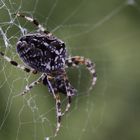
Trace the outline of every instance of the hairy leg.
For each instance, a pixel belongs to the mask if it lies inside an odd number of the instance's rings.
[[[77,92],[76,89],[73,88],[70,83],[65,73],[64,78],[65,84],[67,99],[68,101],[65,109],[63,113],[61,114],[63,115],[68,112],[71,106],[72,99],[72,95],[73,97],[76,93]]]
[[[92,76],[92,83],[90,89],[91,91],[92,87],[96,84],[97,77],[95,69],[95,64],[89,59],[85,58],[81,56],[75,56],[67,58],[66,62],[66,66],[67,68],[70,67],[77,67],[79,65],[85,65],[87,69],[88,69]]]
[[[61,119],[62,115],[61,110],[61,102],[60,97],[58,92],[56,92],[54,88],[55,88],[53,84],[52,83],[52,82],[54,79],[55,78],[48,75],[46,75],[43,80],[43,84],[48,86],[50,92],[52,93],[56,103],[56,113],[57,123],[55,133],[54,137],[55,136],[56,137],[60,129],[61,123]]]
[[[10,63],[12,65],[18,68],[27,72],[27,73],[32,72],[34,74],[38,73],[37,72],[36,70],[28,68],[24,66],[19,64],[15,61],[12,60],[8,57],[2,52],[0,52],[0,56],[4,58],[3,59]]]
[[[32,23],[36,26],[37,26],[40,31],[46,33],[47,35],[51,34],[50,35],[52,34],[44,28],[37,20],[30,17],[24,15],[20,13],[16,13],[15,15],[19,17],[21,17]]]
[[[37,80],[33,82],[29,85],[26,86],[25,89],[21,94],[22,95],[24,95],[29,92],[32,88],[41,83],[46,75],[44,74],[42,74]]]

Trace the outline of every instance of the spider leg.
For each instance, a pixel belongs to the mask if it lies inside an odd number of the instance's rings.
[[[79,65],[79,64],[84,65],[85,65],[87,69],[88,69],[92,76],[92,82],[91,86],[89,90],[93,89],[92,88],[96,83],[97,77],[95,69],[95,64],[93,62],[92,63],[90,59],[85,58],[81,56],[75,56],[67,58],[66,63],[66,67],[75,67]]]
[[[32,72],[34,74],[38,73],[37,72],[36,70],[28,68],[24,66],[19,64],[15,61],[12,60],[8,57],[2,52],[0,52],[0,56],[2,56],[4,60],[5,60],[11,64],[12,65],[18,68],[27,72],[27,73]]]
[[[15,15],[19,17],[21,17],[32,23],[36,26],[37,26],[39,30],[47,34],[47,35],[51,34],[50,35],[52,34],[48,31],[40,24],[39,23],[37,20],[30,17],[24,15],[20,13],[16,13]]]
[[[41,82],[42,82],[42,81],[46,75],[44,74],[42,74],[37,80],[33,82],[29,85],[26,86],[25,89],[21,94],[21,95],[25,95],[27,93],[35,86]]]
[[[66,112],[67,113],[68,112],[71,106],[72,98],[71,94],[68,92],[67,93],[67,97],[68,101],[65,109],[63,113],[62,112],[62,116],[64,116]]]
[[[60,130],[61,122],[61,115],[62,117],[61,108],[61,102],[60,97],[58,92],[57,94],[54,90],[54,88],[51,82],[53,82],[50,80],[54,80],[54,77],[52,77],[48,75],[47,74],[45,78],[44,76],[43,83],[45,86],[47,84],[48,85],[50,90],[53,95],[54,98],[56,102],[56,112],[57,122],[55,134],[54,136],[56,137],[59,130]]]
[[[75,93],[75,89],[72,89],[70,84],[66,76],[66,74],[64,79],[65,83],[65,87],[66,89],[67,99],[68,101],[65,109],[63,113],[62,114],[63,117],[65,114],[66,113],[69,111],[71,105],[72,99],[72,95],[75,95],[74,91]]]
[[[57,93],[55,97],[57,98],[55,98],[56,102],[56,110],[57,120],[57,124],[55,134],[54,136],[56,137],[59,130],[60,130],[61,122],[61,115],[62,117],[61,108],[61,103],[59,94]]]

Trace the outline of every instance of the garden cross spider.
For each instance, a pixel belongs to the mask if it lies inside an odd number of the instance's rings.
[[[56,102],[56,112],[57,122],[55,134],[54,136],[56,136],[60,128],[61,118],[69,109],[71,104],[71,100],[72,96],[76,94],[76,89],[71,85],[69,81],[66,72],[65,68],[66,69],[70,67],[75,67],[81,64],[81,65],[85,65],[87,69],[88,69],[92,76],[92,86],[94,86],[96,82],[97,77],[96,76],[95,68],[95,64],[90,61],[90,59],[85,58],[82,56],[78,56],[68,57],[66,48],[65,47],[65,43],[61,40],[54,36],[48,31],[36,20],[32,18],[19,13],[18,13],[14,15],[21,17],[32,23],[37,26],[37,27],[39,31],[33,33],[29,33],[21,37],[17,43],[17,52],[19,56],[23,61],[26,65],[27,66],[20,65],[15,61],[12,60],[8,57],[2,52],[0,52],[0,55],[7,61],[18,68],[23,70],[29,73],[30,72],[34,74],[38,73],[39,72],[43,74],[36,80],[29,85],[27,85],[21,95],[23,95],[30,91],[34,86],[42,82],[44,85],[48,86],[49,91],[53,96]],[[64,113],[61,113],[61,103],[59,93],[63,93],[67,96],[68,102],[64,111]]]

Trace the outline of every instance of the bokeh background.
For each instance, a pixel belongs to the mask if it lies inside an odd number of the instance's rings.
[[[30,83],[40,75],[35,76],[21,71],[11,66],[0,57],[0,139],[3,140],[47,140],[51,139],[60,140],[117,140],[140,140],[140,54],[140,0],[54,0],[30,0],[26,1],[22,0],[0,0],[0,51],[4,52],[10,57],[20,63],[22,63],[16,53],[16,41],[21,35],[27,32],[32,32],[37,29],[31,24],[22,19],[18,19],[12,14],[19,11],[33,17],[37,18],[47,29],[66,42],[69,55],[80,55],[89,58],[96,63],[96,69],[98,77],[98,80],[96,85],[92,91],[88,92],[88,88],[90,87],[91,77],[85,67],[81,67],[78,69],[69,69],[68,72],[69,78],[74,87],[78,89],[78,94],[73,99],[72,106],[69,112],[63,117],[62,126],[57,137],[53,138],[56,123],[55,112],[55,103],[52,97],[48,92],[47,87],[40,85],[34,88],[28,95],[22,96],[18,96],[26,85]],[[62,108],[64,109],[66,102],[66,97],[62,95]]]

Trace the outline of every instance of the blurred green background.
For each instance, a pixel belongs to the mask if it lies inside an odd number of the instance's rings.
[[[96,63],[96,69],[98,76],[98,80],[96,85],[90,93],[87,92],[90,86],[91,78],[85,67],[80,67],[80,69],[72,69],[68,70],[69,78],[74,87],[78,89],[78,94],[73,99],[72,106],[69,112],[62,118],[62,126],[57,137],[53,138],[56,123],[55,112],[55,103],[52,97],[48,92],[47,87],[40,85],[36,87],[27,96],[17,96],[23,90],[25,86],[35,80],[39,75],[36,76],[28,74],[10,66],[7,62],[0,58],[0,140],[43,140],[48,137],[51,139],[60,140],[117,140],[140,140],[140,61],[140,1],[136,0],[62,0],[30,0],[26,1],[22,0],[0,0],[0,27],[1,31],[0,44],[0,50],[5,52],[10,57],[20,63],[22,63],[16,53],[15,49],[17,40],[21,35],[21,26],[23,32],[36,30],[36,28],[22,19],[17,19],[11,14],[19,11],[28,15],[36,18],[49,30],[64,41],[65,41],[70,55],[80,55],[89,58]],[[64,109],[66,102],[66,98],[62,94],[63,108]]]

